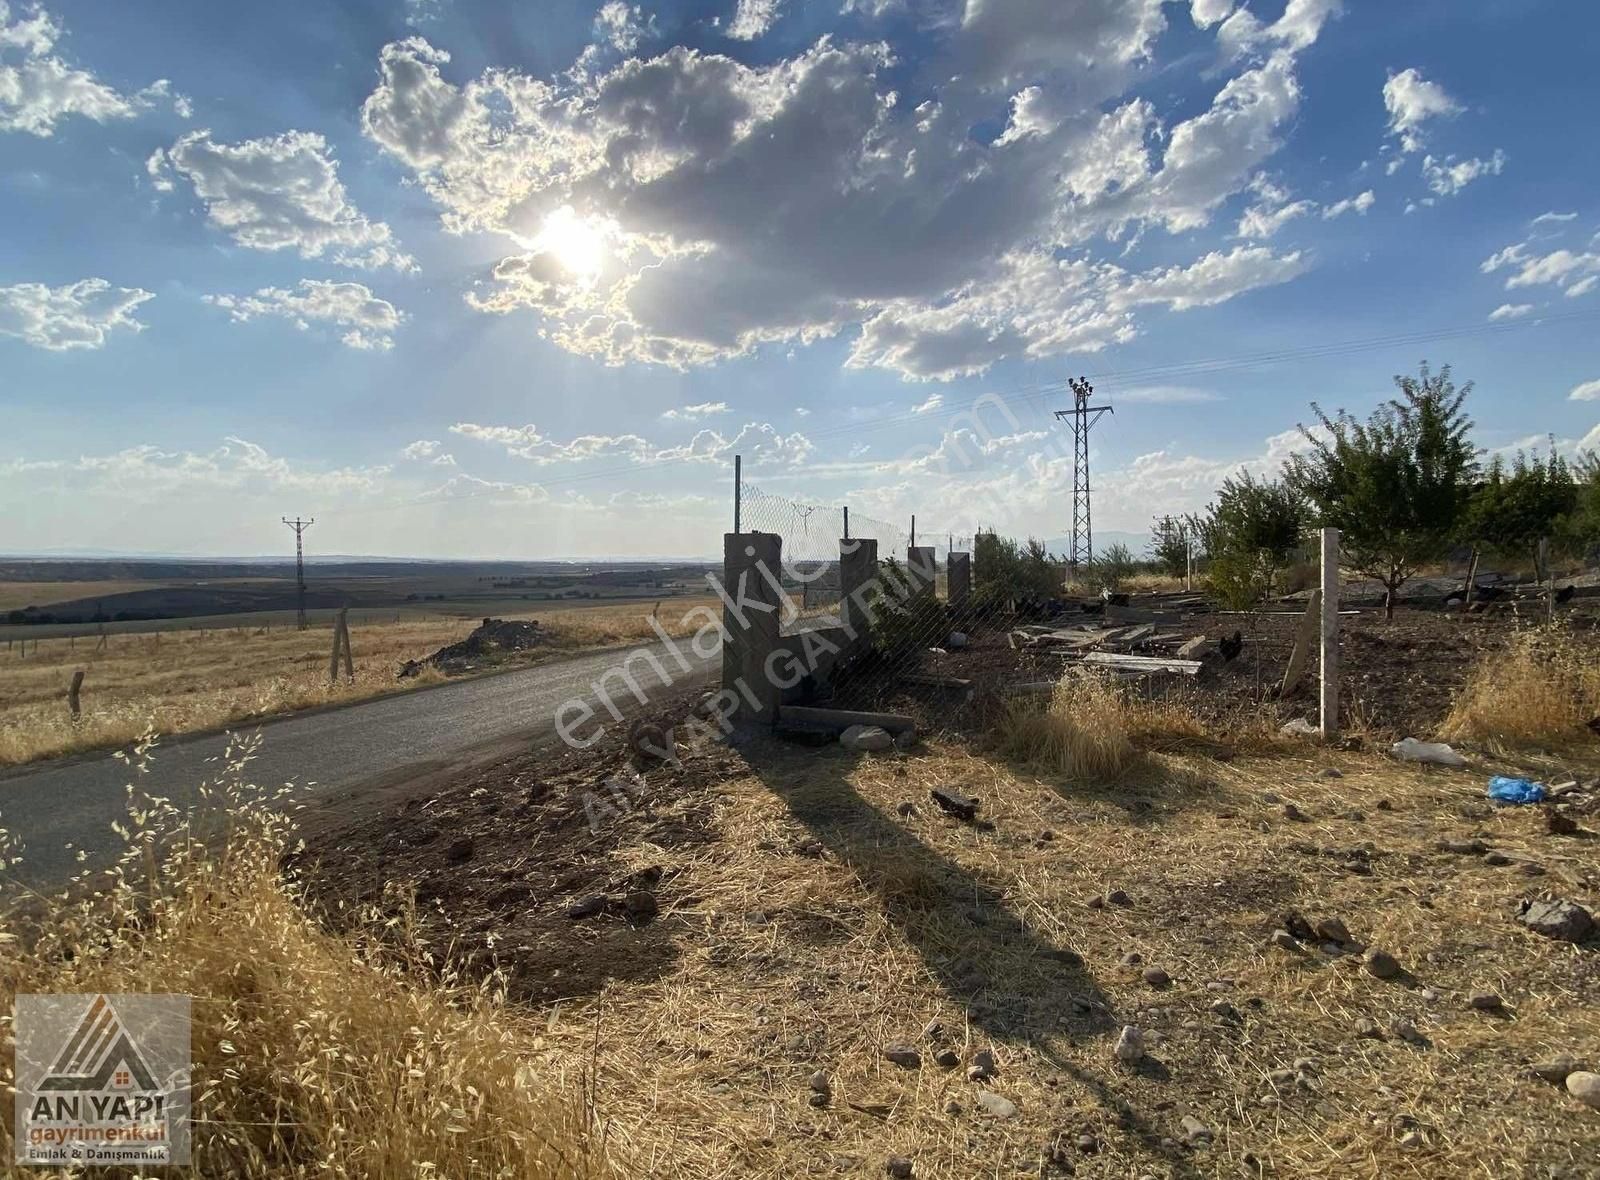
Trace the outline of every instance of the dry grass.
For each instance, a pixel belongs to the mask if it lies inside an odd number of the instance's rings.
[[[166,735],[208,730],[307,708],[370,698],[439,682],[444,677],[431,669],[414,679],[396,680],[395,671],[407,659],[420,659],[443,645],[463,639],[480,620],[441,617],[351,626],[354,679],[330,684],[327,673],[332,629],[242,629],[110,635],[105,651],[96,651],[96,638],[31,640],[26,649],[0,652],[0,765],[17,764],[84,750],[127,745],[150,727]],[[650,605],[632,604],[563,609],[534,616],[553,633],[551,644],[510,658],[508,663],[532,663],[565,653],[651,639]],[[700,600],[676,599],[661,611],[659,622],[670,635],[688,634],[698,620],[685,627],[683,618]],[[85,669],[81,720],[72,722],[64,698],[74,669]]]
[[[250,1177],[511,1177],[582,1178],[610,1176],[575,1079],[536,1073],[537,1032],[488,985],[469,986],[408,939],[403,924],[385,931],[384,947],[331,938],[310,921],[277,875],[288,832],[273,811],[254,803],[236,781],[210,797],[229,834],[204,845],[192,842],[201,825],[154,804],[143,824],[131,819],[129,852],[100,895],[87,902],[35,899],[24,927],[13,912],[7,931],[25,930],[0,963],[0,1031],[7,1041],[15,993],[171,992],[192,996],[193,1175]],[[150,874],[143,846],[158,835],[168,853]],[[12,1159],[12,1122],[0,1129],[0,1151]],[[9,1089],[12,1052],[5,1052],[0,1074]],[[55,1177],[57,1168],[28,1173]]]
[[[666,870],[661,902],[676,945],[658,977],[611,984],[594,999],[550,1010],[550,1048],[571,1066],[598,1050],[597,1101],[630,1168],[660,1179],[882,1174],[888,1155],[908,1156],[923,1180],[1061,1174],[1046,1159],[1058,1147],[1080,1176],[1239,1176],[1381,1178],[1586,1176],[1600,1153],[1600,1122],[1524,1067],[1561,1051],[1591,1057],[1600,1049],[1600,990],[1589,951],[1537,938],[1511,920],[1519,896],[1549,890],[1594,904],[1591,844],[1545,837],[1539,815],[1481,806],[1481,776],[1422,771],[1376,757],[1316,751],[1230,763],[1155,757],[1164,772],[1119,785],[1013,772],[953,746],[882,758],[764,745],[747,751],[758,772],[722,784],[716,794],[718,841],[678,848],[658,835],[678,822],[677,804],[655,803],[618,850],[617,874],[651,864]],[[1391,950],[1411,974],[1400,981],[1374,980],[1354,956],[1271,949],[1266,937],[1288,909],[1343,917],[1356,939]],[[1546,872],[1541,878],[1435,850],[1439,837],[1472,833]],[[1016,1103],[1011,1120],[983,1116],[964,1070],[978,1049],[994,1049],[1000,1072],[982,1087]],[[928,789],[951,783],[981,798],[991,831],[951,821],[928,803]],[[1133,1071],[1114,1061],[1110,1048],[1124,1022],[1145,1028],[1152,1060]],[[1357,1037],[1356,1021],[1413,1020],[1428,1045]],[[1216,1135],[1205,1150],[1178,1147],[1180,1115],[1199,1117]],[[1505,1017],[1469,1010],[1467,992],[1487,986],[1506,998]],[[1156,989],[1119,961],[1133,951],[1174,980]],[[920,1049],[921,1068],[897,1068],[882,1053],[896,1043]],[[819,1069],[831,1080],[831,1099],[814,1109],[807,1080]],[[1132,895],[1128,907],[1084,904],[1114,887]],[[1295,802],[1310,820],[1290,823],[1268,791]],[[932,1060],[939,1047],[955,1049],[961,1066],[946,1071]],[[1336,781],[1316,774],[1332,762],[1344,771]]]
[[[57,603],[109,596],[143,590],[158,589],[173,585],[167,580],[109,579],[96,581],[0,581],[0,612],[35,606],[45,609]]]
[[[1587,723],[1600,715],[1600,667],[1581,653],[1569,638],[1552,632],[1532,631],[1520,635],[1507,649],[1485,660],[1476,668],[1454,704],[1440,732],[1448,740],[1488,742],[1504,748],[1532,745],[1557,745],[1588,737]]]

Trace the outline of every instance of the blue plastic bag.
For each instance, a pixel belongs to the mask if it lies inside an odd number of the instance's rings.
[[[1503,776],[1495,776],[1490,779],[1487,796],[1503,803],[1518,804],[1539,803],[1545,799],[1545,791],[1542,785],[1526,779]]]

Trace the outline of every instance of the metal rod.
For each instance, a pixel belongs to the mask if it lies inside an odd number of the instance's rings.
[[[742,482],[742,456],[735,454],[734,531],[736,535],[741,532],[741,504]]]
[[[849,510],[848,506],[844,506],[843,511],[843,537],[846,541],[850,539],[849,515]]]

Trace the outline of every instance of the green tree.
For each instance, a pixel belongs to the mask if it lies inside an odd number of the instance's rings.
[[[1332,418],[1313,402],[1321,431],[1300,428],[1311,449],[1290,457],[1285,473],[1289,485],[1310,507],[1312,524],[1341,529],[1341,564],[1380,582],[1386,590],[1386,617],[1392,618],[1398,591],[1423,563],[1441,556],[1464,524],[1477,472],[1476,449],[1468,438],[1473,424],[1462,408],[1473,383],[1455,388],[1447,365],[1434,375],[1424,361],[1418,377],[1395,376],[1400,395],[1383,404],[1364,424],[1342,409]]]
[[[1271,593],[1278,572],[1288,564],[1299,545],[1302,531],[1302,506],[1291,487],[1283,480],[1258,480],[1246,471],[1225,480],[1213,505],[1198,523],[1198,536],[1210,558],[1211,586],[1235,609],[1243,609]]]
[[[1164,514],[1153,521],[1149,554],[1162,572],[1174,577],[1183,577],[1187,573],[1189,554],[1189,523],[1186,519]]]
[[[1519,451],[1509,469],[1498,455],[1491,461],[1484,479],[1473,494],[1466,519],[1465,533],[1472,541],[1502,555],[1530,559],[1537,566],[1538,545],[1543,538],[1558,538],[1571,531],[1569,519],[1579,506],[1579,488],[1572,469],[1551,446],[1549,454],[1542,461],[1536,453],[1531,460]]]
[[[1562,531],[1564,543],[1570,551],[1586,558],[1600,545],[1600,452],[1590,450],[1579,454],[1571,465],[1576,487],[1574,507],[1564,523]]]
[[[1088,581],[1092,588],[1115,592],[1134,574],[1136,564],[1132,553],[1126,545],[1118,543],[1106,548],[1091,561],[1088,572]]]

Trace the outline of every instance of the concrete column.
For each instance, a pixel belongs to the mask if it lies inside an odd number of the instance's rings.
[[[971,555],[963,552],[951,552],[948,557],[947,573],[948,579],[947,599],[950,607],[960,607],[965,604],[971,593]]]
[[[908,572],[915,585],[914,599],[937,596],[935,587],[937,566],[934,547],[913,546],[908,549]]]
[[[1339,726],[1338,709],[1340,595],[1339,574],[1340,530],[1324,527],[1321,531],[1321,603],[1322,615],[1320,633],[1320,693],[1319,706],[1321,735],[1325,741],[1337,735]]]
[[[782,604],[780,600],[782,548],[780,535],[753,532],[725,534],[723,584],[725,641],[723,647],[722,689],[737,694],[739,701],[729,716],[734,723],[769,724],[776,720],[780,694],[767,667],[770,655],[779,647]]]
[[[852,650],[859,650],[871,645],[868,630],[870,615],[867,605],[872,587],[878,576],[878,544],[875,538],[858,538],[840,540],[840,620],[856,637],[850,641]]]

